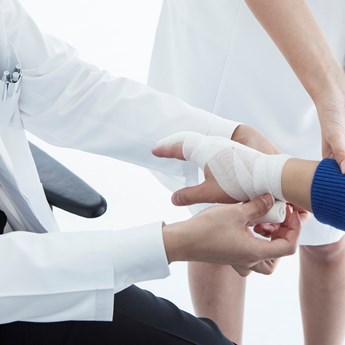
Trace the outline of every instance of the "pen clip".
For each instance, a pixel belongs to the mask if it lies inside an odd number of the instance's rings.
[[[3,87],[2,101],[5,102],[7,97],[8,92],[8,88],[9,82],[7,81],[3,82],[2,81]]]

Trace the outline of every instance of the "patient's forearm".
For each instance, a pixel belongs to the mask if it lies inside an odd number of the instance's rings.
[[[302,160],[298,159],[291,159],[286,162],[282,174],[282,183],[283,195],[288,201],[314,213],[315,217],[321,222],[345,231],[345,177],[341,172],[337,162],[333,159],[326,158],[320,162]]]
[[[297,205],[306,210],[312,211],[311,204],[311,187],[315,171],[319,163],[318,161],[312,161],[293,158],[288,160],[284,166],[282,174],[282,189],[285,199],[292,203]]]
[[[342,174],[336,161],[332,159],[325,159],[320,162],[297,159],[286,155],[267,155],[244,146],[236,142],[224,138],[208,136],[190,132],[181,132],[162,139],[154,152],[157,156],[190,160],[205,170],[205,182],[197,186],[182,189],[174,193],[173,198],[174,204],[182,206],[205,202],[231,203],[235,201],[247,201],[265,193],[270,193],[276,200],[285,200],[313,213],[320,222],[326,223],[340,229],[345,230],[345,175]]]

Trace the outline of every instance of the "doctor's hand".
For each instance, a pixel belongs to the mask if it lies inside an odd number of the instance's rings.
[[[275,267],[275,259],[295,253],[301,225],[297,212],[290,212],[284,223],[276,230],[272,232],[270,241],[255,237],[248,227],[257,218],[266,214],[273,205],[272,195],[266,194],[244,204],[214,206],[203,211],[189,220],[169,225],[163,226],[163,238],[169,263],[176,261],[193,261],[232,265],[241,276],[246,276],[252,271],[265,274],[271,274]]]

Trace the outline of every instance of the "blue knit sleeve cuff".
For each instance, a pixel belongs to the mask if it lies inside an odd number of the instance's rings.
[[[333,159],[326,158],[320,162],[316,170],[313,180],[311,190],[311,204],[312,210],[317,220],[321,222],[342,230],[345,230],[345,175],[342,175],[341,171],[336,161]]]

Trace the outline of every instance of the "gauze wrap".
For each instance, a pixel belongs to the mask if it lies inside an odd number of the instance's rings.
[[[224,192],[234,199],[240,201],[247,201],[265,193],[269,193],[273,195],[275,199],[285,201],[282,191],[281,182],[282,169],[290,156],[284,154],[270,155],[265,154],[233,141],[222,137],[208,136],[192,132],[179,132],[163,139],[158,142],[156,146],[169,146],[182,143],[183,155],[185,159],[194,163],[203,170],[207,165],[217,182]],[[281,220],[283,215],[281,203],[276,205],[272,211],[277,213],[278,218]]]

